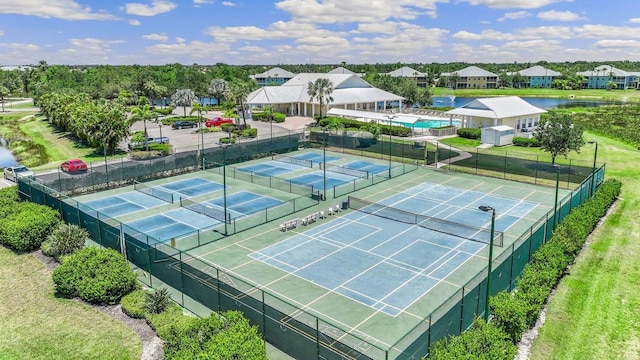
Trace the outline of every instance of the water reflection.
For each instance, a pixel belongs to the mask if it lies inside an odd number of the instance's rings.
[[[0,168],[3,168],[17,164],[17,162],[11,151],[7,148],[7,143],[5,139],[0,139]]]

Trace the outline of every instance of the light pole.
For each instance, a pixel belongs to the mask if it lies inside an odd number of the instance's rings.
[[[554,230],[557,225],[557,211],[558,199],[559,189],[560,171],[560,167],[556,165],[552,165],[555,167],[556,171],[556,186],[555,191],[554,212]]]
[[[223,174],[223,207],[224,215],[223,213],[224,219],[224,232],[225,236],[228,235],[227,218],[227,206],[226,183],[226,151],[227,145],[225,144],[221,145],[222,149],[223,161],[222,160]]]
[[[394,115],[386,115],[387,118],[389,123],[389,166],[388,175],[389,179],[391,179],[391,175],[392,161],[391,157],[392,153],[392,146],[391,139],[392,141],[391,132],[392,132],[391,127],[391,120],[396,118],[398,116]]]
[[[326,201],[326,186],[327,188],[326,179],[326,148],[328,140],[328,137],[326,133],[326,127],[323,127],[323,164],[322,162],[323,170],[323,192],[322,199]]]
[[[158,122],[159,129],[160,135],[161,143],[163,142],[162,133],[162,123],[160,122]]]
[[[594,144],[595,144],[595,148],[593,165],[592,172],[592,182],[591,195],[595,194],[596,188],[596,177],[595,179],[596,173],[596,168],[597,164],[596,163],[597,159],[598,147],[598,142],[596,141],[590,141],[587,143]]]
[[[495,218],[495,209],[490,206],[479,206],[479,210],[486,212],[491,211],[492,213],[490,233],[489,253],[487,281],[485,301],[485,321],[488,322],[490,317],[490,303],[489,305],[491,282],[492,267],[493,247],[494,240]]]

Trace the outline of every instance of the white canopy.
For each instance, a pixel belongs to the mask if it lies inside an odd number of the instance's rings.
[[[336,108],[332,108],[327,113],[327,115],[339,116],[346,117],[364,122],[368,122],[375,119],[378,123],[385,124],[390,122],[400,124],[410,124],[412,125],[419,122],[426,122],[436,120],[450,120],[446,118],[425,117],[417,114],[388,114],[376,112],[370,112]]]

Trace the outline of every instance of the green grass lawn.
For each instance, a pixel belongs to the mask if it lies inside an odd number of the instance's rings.
[[[610,139],[588,135],[599,142],[598,158],[607,163],[606,178],[615,177],[623,182],[622,194],[612,213],[602,225],[594,232],[592,241],[584,250],[570,270],[569,274],[562,280],[550,301],[545,324],[541,329],[532,349],[531,359],[640,359],[640,299],[638,292],[640,285],[640,222],[637,217],[640,211],[640,169],[637,165],[640,161],[640,152],[632,147]],[[589,157],[584,152],[577,157]]]
[[[587,100],[589,99],[594,100],[626,101],[635,102],[640,101],[640,91],[634,90],[613,90],[609,91],[601,89],[568,90],[527,88],[525,89],[458,89],[454,90],[455,96],[464,97],[504,96],[509,95],[525,97],[552,97],[568,99],[573,98]],[[434,96],[444,96],[451,92],[446,88],[437,87],[432,89],[434,90]]]
[[[50,273],[42,263],[30,254],[17,254],[0,246],[0,314],[0,359],[120,359],[140,359],[142,347],[139,337],[130,329],[117,321],[84,304],[71,300],[56,298]]]

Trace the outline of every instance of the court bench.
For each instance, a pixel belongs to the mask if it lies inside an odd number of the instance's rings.
[[[307,225],[317,221],[318,214],[317,213],[313,213],[313,214],[307,216],[302,219],[302,225]]]
[[[295,219],[283,222],[281,225],[281,231],[285,231],[296,228],[298,224],[298,218]]]

